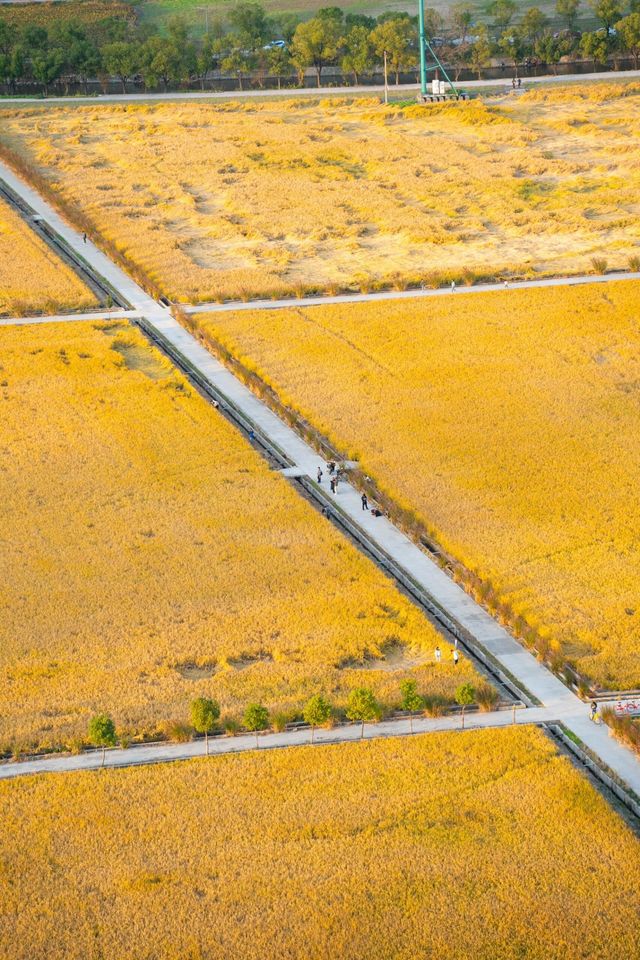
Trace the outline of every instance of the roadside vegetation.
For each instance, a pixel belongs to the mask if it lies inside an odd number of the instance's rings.
[[[490,105],[479,102],[384,107],[374,100],[208,104],[115,105],[5,109],[0,139],[6,151],[39,175],[92,235],[114,247],[172,298],[183,301],[268,296],[470,282],[486,279],[627,269],[639,257],[640,223],[636,209],[640,186],[640,141],[633,135],[640,112],[640,83],[580,85],[527,94],[516,101]]]
[[[402,511],[409,525],[430,535],[453,559],[451,567],[472,592],[555,667],[567,662],[592,681],[610,689],[640,688],[640,610],[637,603],[638,563],[634,532],[640,523],[635,486],[640,463],[637,423],[639,370],[637,321],[640,304],[640,283],[624,281],[603,286],[564,287],[320,307],[198,315],[194,322],[212,342],[221,344],[345,454],[360,461],[361,468]]]
[[[96,307],[97,303],[91,291],[81,282],[73,271],[59,259],[4,200],[0,199],[0,316],[22,316],[34,314],[55,314]]]
[[[640,950],[636,892],[640,888],[639,841],[599,794],[538,730],[529,728],[449,734],[231,756],[135,769],[40,776],[0,783],[0,814],[3,830],[0,912],[0,935],[15,960],[81,960],[98,955],[114,960],[242,957],[246,960],[347,957],[358,960],[436,955],[440,960],[565,960],[570,957],[637,956]]]
[[[352,688],[369,687],[386,709],[399,701],[399,679],[413,674],[422,693],[451,703],[459,684],[480,679],[466,658],[454,667],[451,648],[413,604],[295,490],[130,325],[108,322],[0,328],[0,465],[3,481],[3,520],[0,559],[0,752],[83,746],[91,716],[107,714],[113,721],[119,737],[178,736],[189,719],[188,702],[198,697],[215,699],[221,707],[221,729],[231,730],[251,702],[289,719],[299,717],[310,695],[324,692],[338,710],[345,710]],[[443,662],[435,664],[434,650],[439,643]],[[101,745],[92,728],[89,739]]]

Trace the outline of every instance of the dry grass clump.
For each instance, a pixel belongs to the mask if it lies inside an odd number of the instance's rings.
[[[94,225],[95,229],[176,299],[197,301],[429,283],[476,276],[590,271],[592,257],[606,255],[612,269],[625,267],[640,240],[640,141],[633,134],[640,121],[639,85],[611,86],[554,88],[547,100],[523,99],[489,105],[479,102],[401,107],[368,101],[293,101],[239,104],[176,103],[12,108],[3,114],[1,142],[48,177],[56,191]]]
[[[0,783],[0,814],[3,826],[0,935],[12,960],[88,960],[157,960],[238,958],[387,960],[391,957],[436,957],[440,960],[564,960],[569,957],[636,957],[640,952],[637,900],[640,878],[639,842],[603,799],[538,730],[518,729],[428,736],[219,758],[137,769],[47,776]]]
[[[34,313],[63,313],[79,308],[88,308],[96,306],[95,298],[69,267],[60,261],[47,246],[7,204],[0,198],[0,316],[19,316]]]
[[[164,722],[188,720],[188,700],[197,695],[216,696],[228,716],[238,715],[248,702],[259,699],[272,708],[298,710],[311,694],[323,690],[340,706],[353,686],[372,686],[385,703],[398,702],[398,679],[413,670],[423,690],[451,698],[461,679],[478,680],[468,660],[453,668],[450,649],[416,608],[387,579],[286,483],[210,405],[132,328],[123,323],[81,324],[0,329],[0,472],[3,494],[0,540],[0,747],[57,744],[85,734],[89,715],[106,709],[121,727],[131,732],[156,731]],[[432,652],[439,641],[445,662],[436,668]]]
[[[640,512],[636,481],[640,472],[640,358],[639,341],[640,283],[625,281],[598,287],[540,289],[298,309],[200,315],[196,321],[271,385],[279,395],[348,455],[360,458],[362,466],[402,508],[415,511],[441,545],[488,585],[482,596],[510,609],[524,636],[532,628],[551,657],[557,646],[586,675],[609,688],[640,687],[640,563],[637,546]]]

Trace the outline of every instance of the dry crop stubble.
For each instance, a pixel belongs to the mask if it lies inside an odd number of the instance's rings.
[[[174,298],[183,301],[281,295],[293,292],[371,287],[491,276],[505,272],[520,275],[590,271],[594,256],[606,259],[610,267],[625,267],[640,243],[640,143],[634,133],[640,119],[640,86],[636,82],[578,87],[491,104],[479,101],[423,107],[384,106],[373,100],[290,101],[263,103],[189,103],[3,108],[2,142],[48,178],[65,202],[77,206],[101,234]]]
[[[0,545],[0,746],[56,745],[85,734],[89,717],[102,709],[112,713],[120,728],[152,734],[165,721],[187,718],[189,699],[199,694],[218,697],[226,713],[239,716],[248,701],[262,700],[271,708],[298,711],[311,694],[323,690],[340,706],[353,686],[371,685],[386,703],[399,700],[398,680],[412,670],[424,691],[451,699],[461,679],[478,679],[468,660],[454,668],[449,647],[425,618],[384,575],[293,490],[133,327],[116,322],[1,328],[0,449],[3,516]],[[432,654],[439,641],[447,661],[437,669]]]
[[[70,312],[77,309],[96,307],[96,301],[90,290],[79,280],[71,269],[52,253],[46,245],[4,200],[0,199],[0,316],[18,316],[41,313],[52,314]]]
[[[0,880],[0,954],[12,960],[63,960],[169,960],[231,958],[290,960],[343,956],[355,960],[432,957],[444,960],[563,960],[637,956],[640,951],[638,919],[639,841],[586,780],[537,729],[438,734],[397,740],[273,751],[135,769],[44,776],[0,783],[0,816],[4,827]]]
[[[640,569],[637,544],[640,510],[636,479],[640,470],[639,339],[640,283],[627,281],[598,286],[561,287],[297,309],[199,314],[195,322],[273,387],[284,402],[301,413],[341,450],[356,458],[398,504],[417,513],[443,547],[493,587],[493,595],[572,660],[581,672],[609,688],[640,688],[640,607],[636,596]]]

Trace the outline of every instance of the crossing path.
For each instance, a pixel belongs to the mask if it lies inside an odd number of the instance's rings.
[[[630,750],[609,736],[604,726],[597,726],[589,721],[587,706],[453,581],[434,561],[384,516],[377,517],[362,509],[360,493],[347,482],[340,482],[338,495],[333,497],[315,481],[318,467],[324,465],[318,454],[198,342],[171,314],[167,308],[157,303],[130,277],[91,243],[83,243],[82,235],[59,217],[49,204],[5,165],[0,162],[0,176],[19,194],[126,300],[132,309],[144,316],[147,325],[180,363],[196,372],[202,383],[208,384],[260,439],[279,452],[293,474],[304,478],[317,494],[327,498],[333,508],[364,541],[369,543],[427,597],[446,620],[473,640],[495,667],[513,680],[529,700],[547,708],[547,717],[558,719],[621,780],[640,797],[640,759]],[[75,769],[76,757],[61,759],[62,769]]]
[[[361,735],[361,724],[342,725],[329,729],[317,728],[314,733],[314,745],[330,744],[395,737],[458,730],[463,727],[459,714],[436,718],[415,717],[412,722],[405,718],[386,720],[376,724],[365,724]],[[161,743],[110,749],[105,754],[105,767],[139,766],[162,762],[172,762],[206,756],[205,740],[199,739],[186,743]],[[297,730],[273,733],[251,734],[229,737],[216,737],[209,740],[210,756],[264,749],[272,749],[308,745],[312,741],[309,727]],[[38,773],[92,770],[102,766],[102,751],[96,750],[74,755],[53,755],[0,765],[0,780]],[[512,710],[494,712],[469,714],[465,719],[465,730],[507,727],[515,723]],[[558,720],[547,708],[516,710],[516,725],[530,725]]]
[[[181,307],[186,313],[222,312],[258,309],[265,310],[334,305],[351,303],[438,297],[446,297],[511,290],[599,284],[617,281],[640,280],[640,272],[625,271],[594,275],[589,274],[496,283],[481,283],[468,286],[445,287],[433,289],[389,290],[372,293],[355,293],[310,297],[254,300],[246,301],[204,302],[200,304],[191,304]]]

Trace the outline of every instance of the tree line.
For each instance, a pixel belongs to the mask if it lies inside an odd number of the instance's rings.
[[[190,702],[190,725],[183,728],[179,739],[190,740],[192,731],[205,737],[207,756],[209,752],[209,736],[223,731],[234,735],[241,727],[236,721],[221,723],[220,704],[215,699],[199,697]],[[351,689],[343,715],[348,721],[361,723],[361,737],[364,737],[364,724],[379,722],[386,712],[370,688],[361,687]],[[409,715],[411,733],[413,730],[413,716],[423,711],[427,716],[438,716],[446,710],[445,702],[425,697],[418,692],[416,679],[407,677],[400,682],[400,709]],[[102,765],[104,765],[106,748],[116,746],[119,741],[122,747],[129,746],[130,738],[123,734],[118,736],[115,723],[109,714],[101,713],[92,717],[88,726],[88,740],[94,746],[102,749]],[[271,716],[264,704],[254,702],[247,705],[242,717],[242,725],[245,730],[255,734],[257,748],[259,733],[271,729],[282,732],[286,727],[286,718],[282,715]],[[336,718],[336,709],[323,694],[315,694],[305,704],[301,714],[304,722],[311,730],[310,740],[313,744],[315,728],[331,726]],[[476,703],[484,710],[494,709],[498,700],[497,690],[487,685],[478,690],[468,681],[460,684],[455,693],[455,702],[460,708],[463,729],[466,708]]]
[[[20,27],[0,17],[0,81],[13,93],[21,82],[37,83],[46,95],[54,82],[69,91],[72,84],[88,90],[89,81],[117,79],[124,93],[131,80],[150,88],[199,83],[203,89],[211,74],[235,78],[240,89],[247,78],[260,85],[269,77],[303,83],[308,70],[314,72],[319,87],[326,66],[334,66],[355,83],[380,70],[383,60],[398,84],[401,74],[416,69],[419,59],[417,18],[404,13],[386,13],[376,18],[344,12],[340,7],[323,7],[313,18],[303,21],[291,13],[273,17],[256,0],[244,0],[228,12],[226,22],[214,18],[203,38],[194,38],[186,21],[180,17],[171,18],[163,35],[143,25],[111,17],[90,25],[61,20],[48,28],[33,23]],[[426,32],[440,59],[456,78],[466,69],[478,75],[494,61],[513,68],[516,75],[521,64],[540,63],[555,66],[562,60],[584,58],[599,66],[628,55],[637,67],[640,59],[640,0],[590,0],[584,8],[579,0],[556,0],[556,19],[553,23],[538,6],[521,11],[515,0],[491,0],[480,23],[474,7],[463,1],[453,5],[446,19],[436,9],[425,8]],[[584,33],[577,29],[581,17],[588,14],[599,26]]]

